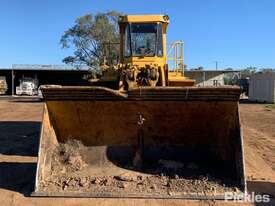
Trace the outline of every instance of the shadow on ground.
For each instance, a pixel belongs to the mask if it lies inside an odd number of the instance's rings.
[[[41,99],[37,96],[19,96],[3,95],[5,96],[1,95],[0,96],[0,101],[2,100],[12,102],[17,102],[21,103],[19,102],[26,103],[34,103],[38,102],[38,103],[42,101],[44,99]]]
[[[269,104],[267,102],[263,101],[255,101],[247,99],[240,99],[239,103],[240,101],[240,104],[261,104],[259,105],[263,104],[261,105]]]
[[[37,96],[18,96],[16,97],[12,97],[6,100],[10,101],[8,102],[21,103],[40,103],[44,101],[43,99],[42,99]]]
[[[0,165],[0,188],[9,190],[19,192],[26,196],[29,196],[32,191],[33,191],[35,179],[36,165],[36,163],[13,163],[1,162]]]
[[[0,121],[0,154],[9,155],[32,156],[37,156],[38,151],[39,137],[40,127],[41,123],[37,121]]]

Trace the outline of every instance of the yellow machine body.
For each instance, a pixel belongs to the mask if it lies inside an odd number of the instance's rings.
[[[121,45],[120,63],[116,68],[119,75],[119,87],[115,89],[107,88],[101,81],[101,86],[66,86],[45,86],[41,88],[45,100],[43,120],[41,130],[39,154],[34,195],[41,196],[113,197],[172,198],[213,199],[224,199],[224,191],[217,191],[211,192],[200,190],[189,191],[186,187],[179,188],[177,193],[173,193],[173,187],[158,191],[148,188],[127,190],[127,187],[114,189],[107,185],[98,188],[91,186],[85,190],[66,190],[62,187],[58,188],[46,188],[45,184],[52,181],[51,177],[56,177],[52,169],[53,164],[52,155],[58,145],[65,143],[72,139],[80,141],[86,148],[82,155],[87,165],[82,171],[73,172],[66,175],[94,178],[108,177],[116,177],[126,173],[132,177],[143,178],[154,175],[159,178],[163,175],[159,168],[159,162],[180,162],[180,165],[196,165],[200,172],[193,167],[186,167],[177,173],[169,171],[169,178],[181,178],[187,181],[210,175],[215,178],[220,179],[220,184],[230,185],[237,188],[236,194],[242,194],[246,192],[241,126],[239,119],[239,102],[240,89],[236,87],[194,87],[194,80],[189,80],[180,73],[176,72],[169,72],[166,62],[166,30],[169,20],[168,16],[160,15],[128,16],[120,17]],[[133,50],[125,57],[127,31],[125,34],[127,26],[132,33],[132,41],[140,28],[149,33],[157,28],[161,28],[162,39],[161,44],[162,50],[159,54],[142,48],[140,56],[135,56]]]
[[[120,64],[116,68],[118,73],[122,76],[120,85],[123,85],[124,89],[135,88],[139,86],[194,86],[196,81],[186,78],[183,74],[183,72],[169,70],[167,62],[168,59],[167,54],[167,40],[166,35],[169,22],[169,17],[166,15],[128,15],[120,17],[119,21],[120,39]],[[108,69],[105,70],[105,74],[100,79],[101,85],[106,86],[106,82],[115,76],[112,72],[113,65]],[[146,83],[137,80],[141,75]],[[138,50],[140,49],[145,49],[144,53]],[[139,39],[143,39],[142,44]]]

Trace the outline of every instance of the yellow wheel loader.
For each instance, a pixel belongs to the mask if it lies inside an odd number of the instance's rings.
[[[223,199],[246,193],[246,185],[244,171],[243,144],[238,104],[240,92],[239,87],[194,87],[195,81],[184,77],[182,73],[169,71],[166,61],[166,32],[169,21],[169,17],[165,15],[126,15],[119,18],[120,37],[120,64],[105,66],[102,77],[91,81],[92,86],[43,86],[41,90],[45,99],[43,120],[42,124],[34,196],[108,197],[159,198]],[[113,85],[111,90],[107,85]]]

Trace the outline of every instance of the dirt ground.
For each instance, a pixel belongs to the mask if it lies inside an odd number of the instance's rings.
[[[42,114],[42,103],[29,99],[0,99],[0,206],[32,206],[36,205],[47,206],[75,206],[102,205],[106,206],[113,205],[155,205],[189,205],[196,206],[213,205],[217,206],[228,205],[254,205],[250,203],[239,203],[220,201],[204,201],[182,200],[141,199],[83,198],[38,198],[30,197],[34,185],[38,146],[39,133]],[[248,190],[257,194],[268,194],[273,198],[270,203],[263,204],[263,203],[256,205],[275,205],[275,109],[267,109],[264,104],[241,104],[241,119],[243,128],[246,171]]]

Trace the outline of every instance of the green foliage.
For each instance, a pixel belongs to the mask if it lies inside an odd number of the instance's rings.
[[[243,79],[248,78],[257,72],[258,69],[255,67],[249,66],[251,67],[244,68],[246,69],[241,70],[241,78]]]
[[[257,67],[250,66],[246,68],[245,67],[244,71],[249,71],[251,73],[256,73],[257,69]]]
[[[234,84],[233,80],[233,76],[231,75],[225,75],[224,78],[224,84],[227,85],[233,85]]]
[[[275,70],[275,69],[271,68],[261,68],[260,71],[261,72],[265,73],[274,72]]]
[[[76,19],[75,23],[72,27],[65,31],[61,38],[60,42],[63,48],[67,48],[72,47],[74,50],[74,55],[63,58],[63,62],[67,64],[78,65],[86,65],[94,69],[104,62],[104,56],[106,52],[106,45],[108,45],[109,52],[108,53],[108,58],[112,61],[118,57],[119,53],[118,47],[110,43],[115,43],[119,42],[119,35],[118,18],[121,14],[114,11],[104,13],[97,13],[96,15],[88,14],[85,15]]]

